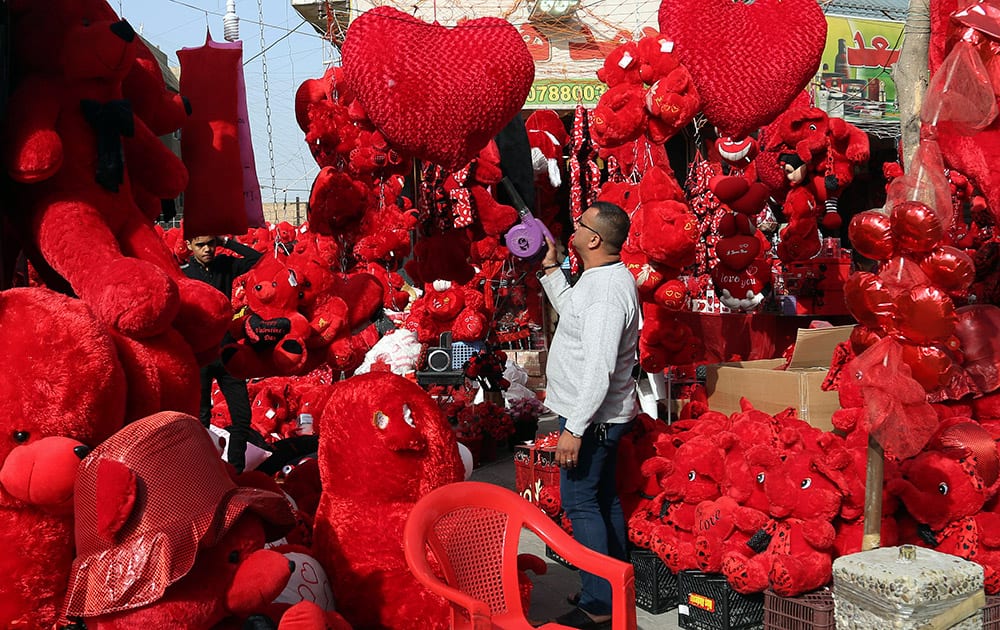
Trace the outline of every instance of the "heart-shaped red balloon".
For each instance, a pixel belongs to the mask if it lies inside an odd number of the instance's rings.
[[[951,355],[943,349],[934,345],[924,346],[901,343],[903,361],[910,367],[913,378],[928,392],[934,392],[947,386],[951,382],[957,379],[961,379],[960,370],[958,366]]]
[[[522,109],[534,77],[534,63],[521,35],[508,21],[498,18],[475,19],[453,28],[427,23],[388,6],[381,6],[369,10],[353,21],[341,49],[345,79],[375,125],[394,146],[413,156],[456,171],[467,163]]]
[[[920,267],[919,263],[907,255],[894,256],[885,262],[881,267],[878,275],[885,287],[895,298],[917,286],[932,284],[931,281]]]
[[[703,110],[709,121],[719,129],[721,135],[740,138],[776,118],[805,87],[818,69],[826,39],[827,25],[823,12],[816,0],[757,0],[753,3],[728,0],[663,0],[658,15],[661,34],[675,43],[678,56],[691,75],[702,101]]]
[[[896,306],[895,322],[898,333],[910,341],[918,345],[928,345],[938,342],[943,342],[955,332],[957,320],[954,304],[945,292],[936,287],[924,285],[915,287],[901,296]]]
[[[894,301],[890,293],[879,278],[870,272],[857,272],[850,275],[844,285],[845,301],[849,311],[860,323],[876,332],[883,331],[887,328],[891,328],[895,309]]]
[[[931,251],[940,241],[943,235],[942,223],[933,209],[919,201],[904,201],[894,204],[891,214],[892,233],[900,249],[910,252],[923,253]]]
[[[849,340],[851,345],[851,349],[855,355],[859,355],[882,338],[882,334],[864,325],[856,325],[852,331]]]
[[[756,259],[761,249],[761,243],[759,239],[753,236],[737,235],[720,239],[716,245],[716,252],[720,263],[732,271],[741,271]]]
[[[954,296],[964,296],[975,278],[975,266],[970,256],[963,251],[951,246],[942,246],[929,253],[920,263],[920,267],[934,284]]]
[[[873,260],[886,260],[893,254],[894,244],[891,231],[891,222],[889,216],[876,210],[868,210],[854,216],[849,224],[848,235],[851,244],[859,254]]]

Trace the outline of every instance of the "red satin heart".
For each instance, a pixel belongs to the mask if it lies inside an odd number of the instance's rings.
[[[953,296],[963,296],[971,285],[975,278],[975,265],[968,254],[952,246],[943,246],[936,249],[929,254],[920,263],[920,267],[934,284]]]
[[[392,144],[410,155],[456,170],[468,163],[514,116],[523,106],[534,77],[534,63],[520,33],[508,21],[498,18],[475,19],[453,28],[427,23],[388,6],[380,6],[365,12],[350,25],[342,49],[344,74],[348,87],[355,93],[375,125]]]
[[[844,285],[845,301],[849,311],[860,323],[876,332],[885,331],[887,326],[891,328],[891,324],[895,313],[894,300],[882,281],[872,273],[866,272],[857,272],[850,275]]]
[[[920,201],[904,201],[894,204],[891,214],[891,225],[892,233],[900,249],[910,252],[922,253],[931,251],[940,241],[943,235],[942,223],[933,209]]]
[[[941,289],[927,285],[915,287],[900,297],[896,307],[895,323],[898,333],[917,345],[928,345],[946,340],[955,332],[957,319],[953,302]]]
[[[870,210],[855,215],[849,224],[848,235],[850,242],[858,253],[873,260],[886,260],[892,255],[894,247],[891,230],[891,222],[889,216],[875,210]]]
[[[667,0],[661,3],[658,16],[661,33],[676,44],[676,52],[691,75],[702,101],[703,110],[710,122],[719,128],[720,134],[740,138],[777,117],[794,99],[808,83],[818,69],[826,38],[827,24],[823,13],[815,0],[757,0],[751,4],[729,0]]]
[[[756,259],[761,249],[760,240],[753,236],[739,235],[720,239],[716,245],[716,252],[721,264],[733,271],[741,271]]]

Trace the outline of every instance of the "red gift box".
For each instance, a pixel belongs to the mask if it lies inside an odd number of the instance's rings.
[[[515,446],[514,454],[516,491],[523,497],[533,503],[538,505],[539,495],[543,487],[547,487],[558,496],[560,470],[555,461],[555,443],[549,444],[545,437],[533,443]]]

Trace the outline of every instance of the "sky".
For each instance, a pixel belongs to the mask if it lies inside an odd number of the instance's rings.
[[[321,77],[335,53],[331,44],[320,37],[291,6],[290,0],[236,0],[236,12],[240,19],[240,38],[243,42],[244,68],[251,133],[258,177],[263,203],[294,203],[296,195],[306,202],[318,168],[305,143],[303,134],[295,122],[293,104],[295,91],[305,79]],[[185,47],[197,47],[204,44],[207,25],[213,40],[224,41],[222,17],[226,10],[226,0],[108,0],[112,8],[146,39],[167,54],[171,66],[178,67],[176,51]],[[272,178],[269,138],[273,147],[274,178]],[[261,49],[261,22],[263,22],[264,56],[259,56]],[[263,20],[259,19],[259,1],[263,12]]]

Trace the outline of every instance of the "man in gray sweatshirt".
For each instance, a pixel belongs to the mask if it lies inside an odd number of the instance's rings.
[[[576,220],[572,245],[582,262],[583,273],[572,288],[563,273],[554,242],[550,241],[538,275],[545,292],[559,316],[547,363],[546,406],[560,416],[560,435],[554,458],[561,468],[560,487],[561,503],[571,521],[574,537],[588,548],[625,561],[626,527],[615,484],[617,446],[637,413],[634,376],[640,312],[634,279],[621,261],[620,250],[629,233],[630,218],[618,205],[596,201]],[[608,581],[581,571],[581,591],[577,607],[555,621],[574,628],[600,628],[610,626],[611,590]]]

